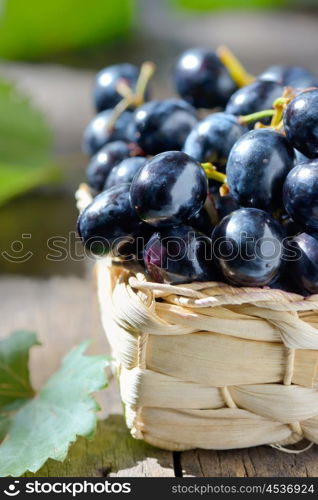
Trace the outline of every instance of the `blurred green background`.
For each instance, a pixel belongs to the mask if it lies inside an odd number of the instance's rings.
[[[54,235],[69,239],[70,232],[74,231],[77,214],[74,201],[74,192],[79,182],[84,181],[87,158],[81,152],[81,137],[83,129],[92,116],[91,91],[96,71],[106,65],[125,61],[139,64],[145,60],[154,60],[157,66],[154,84],[154,95],[159,98],[173,94],[170,73],[174,60],[181,51],[190,46],[204,46],[214,48],[224,43],[234,51],[251,73],[257,74],[270,64],[279,63],[303,65],[318,74],[318,32],[317,28],[318,12],[317,0],[111,0],[58,0],[46,2],[42,0],[0,0],[0,273],[46,276],[57,274],[83,274],[85,269],[83,261],[69,257],[59,262],[47,260],[47,240]],[[34,257],[24,262],[11,262],[3,256],[9,251],[18,257],[20,251],[30,251]],[[23,241],[25,249],[19,250],[18,241]],[[24,234],[31,234],[31,238],[22,239]]]

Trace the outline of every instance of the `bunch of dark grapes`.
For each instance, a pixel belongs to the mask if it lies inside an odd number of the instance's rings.
[[[87,181],[93,200],[82,212],[78,220],[78,232],[86,248],[96,256],[107,256],[124,267],[139,266],[150,280],[163,283],[178,284],[196,281],[218,281],[241,287],[272,287],[305,295],[318,293],[318,77],[304,68],[280,65],[270,67],[256,78],[248,74],[232,53],[224,46],[215,51],[199,48],[191,49],[180,55],[172,73],[177,96],[159,100],[151,100],[150,79],[154,71],[153,63],[144,63],[140,69],[130,64],[120,64],[108,67],[98,73],[93,94],[96,115],[84,132],[83,148],[90,156],[87,171]]]

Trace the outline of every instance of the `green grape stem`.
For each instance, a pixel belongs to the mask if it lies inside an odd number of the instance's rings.
[[[211,163],[207,162],[208,163],[201,163],[201,165],[205,172],[208,178],[214,180],[223,184],[226,184],[226,175],[222,173],[217,171],[216,167]]]
[[[136,86],[135,93],[123,80],[119,80],[117,88],[119,94],[123,96],[123,98],[114,108],[111,116],[109,120],[106,128],[110,131],[115,127],[116,122],[123,112],[132,106],[137,107],[143,104],[145,99],[144,98],[147,86],[155,71],[155,67],[154,63],[148,61],[142,64]]]
[[[268,117],[272,117],[275,113],[274,109],[267,109],[265,110],[259,111],[248,115],[240,116],[238,118],[239,123],[242,124],[248,124],[252,122],[261,120],[263,118]]]
[[[236,85],[239,87],[242,87],[252,83],[255,79],[255,77],[247,72],[241,63],[237,58],[228,48],[224,46],[220,46],[216,51],[218,56],[220,60],[227,69]]]

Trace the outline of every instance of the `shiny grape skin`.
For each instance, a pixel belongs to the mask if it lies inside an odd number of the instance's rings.
[[[271,129],[257,129],[249,132],[240,138],[233,147],[229,156],[226,169],[227,180],[230,190],[232,196],[240,206],[259,208],[270,212],[282,206],[282,191],[285,178],[294,165],[294,150],[283,135]]]
[[[129,111],[125,111],[118,119],[112,129],[108,130],[107,126],[113,110],[106,110],[96,115],[86,128],[84,132],[83,141],[83,151],[90,155],[93,155],[107,143],[119,140],[133,142],[135,132],[134,129],[133,112]]]
[[[301,164],[293,168],[287,177],[284,184],[283,197],[284,205],[287,212],[293,220],[305,227],[308,227],[317,230],[318,228],[318,159],[310,162]]]
[[[188,218],[198,213],[205,201],[207,196],[207,180],[206,175],[200,164],[184,153],[177,151],[169,151],[155,156],[136,174],[131,185],[130,196],[132,205],[136,210],[141,219],[150,224],[157,227],[175,225],[186,222]]]
[[[247,115],[266,109],[271,109],[274,101],[283,94],[283,87],[276,82],[264,81],[260,81],[256,80],[256,81],[236,91],[231,97],[225,109],[226,112],[237,116],[242,115]],[[272,118],[267,117],[260,120],[263,124],[269,124],[271,119]],[[253,127],[254,122],[248,126]]]
[[[144,166],[147,161],[146,157],[131,157],[124,159],[116,166],[112,169],[107,177],[105,182],[104,189],[108,189],[113,186],[124,183],[131,183],[134,177],[139,170]]]
[[[284,252],[283,245],[283,233],[278,223],[267,213],[261,210],[253,208],[242,208],[226,216],[212,232],[213,250],[222,273],[229,283],[239,286],[264,286],[271,282],[279,273],[282,264]]]
[[[164,228],[159,231],[154,233],[146,245],[144,252],[144,262],[148,275],[155,281],[161,283],[177,284],[198,281],[212,281],[217,279],[217,275],[212,257],[212,242],[210,238],[189,226],[181,226],[179,227]]]
[[[122,141],[113,141],[102,148],[91,158],[86,171],[87,183],[96,191],[102,191],[107,177],[115,165],[119,164],[121,161],[130,156],[130,149],[127,143]]]
[[[190,133],[186,140],[182,150],[199,162],[210,162],[219,167],[223,167],[226,163],[230,151],[234,144],[242,135],[248,131],[247,127],[239,124],[236,116],[227,113],[219,112],[207,116],[205,119],[198,123]]]
[[[216,54],[212,51],[201,48],[193,48],[181,54],[174,68],[174,82],[176,90],[181,97],[197,108],[205,108],[224,107],[230,97],[237,88],[227,69],[220,60]]]
[[[275,82],[281,85],[286,86],[290,86],[298,89],[310,87],[318,85],[318,77],[309,71],[304,68],[296,66],[278,65],[274,65],[266,69],[262,74],[258,76],[258,80],[263,80]]]
[[[134,90],[139,74],[139,70],[137,66],[127,63],[126,63],[109,66],[101,70],[97,75],[93,93],[93,97],[95,108],[98,113],[105,110],[114,108],[123,98],[116,90],[116,86],[120,80],[124,80],[127,85]]]
[[[186,138],[197,122],[196,111],[190,104],[180,99],[175,99],[171,99],[152,101],[136,109],[135,114],[135,139],[137,143],[146,154],[153,155],[166,151],[175,150],[180,150],[182,147]]]
[[[287,264],[287,271],[299,287],[305,290],[311,294],[315,294],[318,293],[318,244],[317,235],[302,232],[291,239],[290,244],[298,256]]]
[[[304,91],[291,101],[285,110],[283,119],[284,123],[284,129],[287,137],[291,144],[304,155],[309,158],[313,159],[318,157],[318,90]]]
[[[134,238],[142,232],[144,225],[138,217],[135,211],[131,206],[129,198],[129,184],[121,184],[104,191],[95,197],[91,203],[80,215],[78,221],[78,232],[85,247],[95,255],[105,255],[109,254],[117,256],[123,252],[128,242],[132,243]]]

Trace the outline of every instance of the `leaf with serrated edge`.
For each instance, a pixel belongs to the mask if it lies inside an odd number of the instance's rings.
[[[5,412],[10,411],[19,407],[33,397],[34,393],[30,381],[29,369],[28,365],[29,361],[29,349],[33,346],[39,344],[36,337],[35,333],[26,331],[18,331],[13,333],[7,338],[0,341],[0,411]]]
[[[59,370],[53,375],[35,398],[21,408],[13,418],[8,435],[0,446],[0,476],[19,476],[27,471],[36,472],[45,462],[49,458],[61,461],[65,459],[70,444],[75,441],[77,436],[90,436],[95,429],[97,420],[96,411],[99,407],[91,394],[105,387],[107,382],[105,369],[108,363],[106,356],[83,356],[89,342],[84,342],[78,347],[72,350],[64,359]]]

